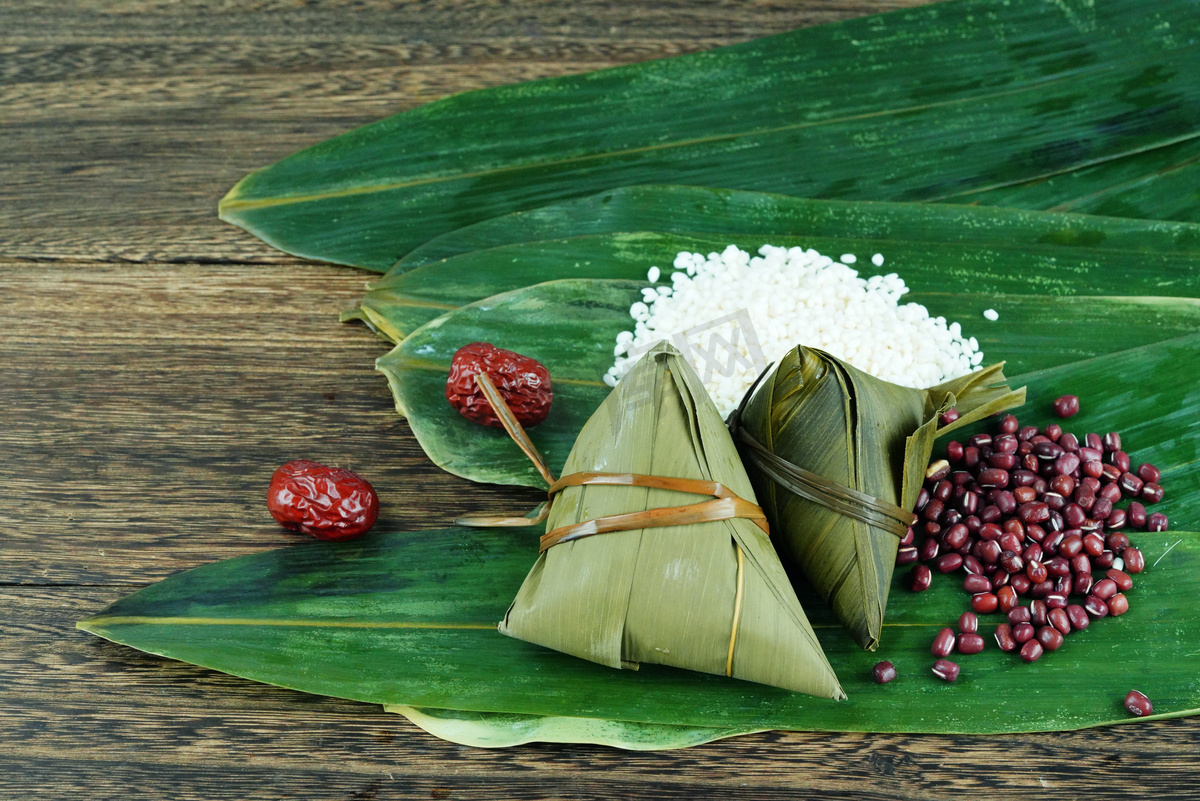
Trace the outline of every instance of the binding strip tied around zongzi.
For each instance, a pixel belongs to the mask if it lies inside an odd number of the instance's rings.
[[[541,552],[499,627],[501,633],[616,668],[652,663],[735,677],[835,700],[845,697],[771,543],[763,515],[729,432],[693,369],[674,348],[664,343],[649,351],[585,424],[557,481],[543,470],[552,491]],[[523,432],[509,430],[520,443]]]
[[[878,647],[899,543],[908,526],[937,436],[1024,402],[1025,389],[1010,390],[999,363],[926,390],[903,387],[876,378],[822,351],[798,345],[762,377],[729,422],[779,550],[793,560],[856,642],[870,651]],[[952,407],[960,413],[957,421],[939,428],[939,416]]]

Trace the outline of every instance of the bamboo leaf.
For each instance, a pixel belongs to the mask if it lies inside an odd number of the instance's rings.
[[[221,202],[220,215],[289,253],[382,271],[429,237],[502,214],[624,185],[667,181],[829,198],[1009,204],[1109,210],[1140,217],[1200,220],[1200,204],[1191,181],[1200,149],[1200,19],[1191,0],[1162,0],[1149,13],[1141,0],[1100,0],[1075,8],[1066,2],[961,0],[811,28],[713,51],[595,72],[456,95],[349,132],[246,176]],[[1184,191],[1154,192],[1157,180]]]
[[[453,412],[441,392],[453,353],[465,343],[482,339],[536,357],[564,382],[549,420],[530,433],[554,470],[559,470],[583,423],[609,391],[600,380],[611,364],[616,334],[633,326],[627,311],[645,283],[605,277],[631,275],[654,264],[669,265],[677,246],[702,243],[675,235],[642,232],[525,243],[464,254],[385,277],[364,304],[380,329],[397,336],[420,319],[411,300],[436,296],[446,306],[465,301],[478,294],[559,273],[597,276],[548,282],[487,297],[452,311],[417,329],[377,363],[390,382],[397,404],[432,460],[452,473],[479,481],[541,486],[540,478],[500,431],[483,431]],[[1191,333],[1200,326],[1200,256],[1193,251],[1194,226],[1156,231],[1149,239],[1180,241],[1177,250],[1144,251],[1133,231],[1112,234],[1109,248],[1029,243],[1065,229],[1052,215],[1028,213],[1029,225],[1015,221],[997,226],[1010,245],[888,240],[886,269],[898,272],[914,291],[905,299],[926,305],[931,314],[962,322],[967,334],[976,336],[989,362],[1006,361],[1009,375],[1119,351],[1139,342],[1155,342]],[[869,244],[861,240],[805,239],[837,254]],[[998,309],[999,321],[983,321],[983,310]],[[872,241],[862,257],[879,244]]]
[[[1056,730],[1130,722],[1119,702],[1133,686],[1153,698],[1158,718],[1200,713],[1200,679],[1194,666],[1200,621],[1192,612],[1200,574],[1200,535],[1184,531],[1136,532],[1133,538],[1146,555],[1147,571],[1135,577],[1130,610],[1122,619],[1101,619],[1031,666],[992,647],[963,661],[963,675],[949,686],[928,674],[930,636],[961,613],[963,596],[955,580],[939,577],[930,591],[917,595],[893,585],[883,649],[876,654],[863,653],[820,606],[803,598],[818,636],[850,699],[837,703],[737,680],[647,665],[637,672],[614,670],[501,636],[494,629],[536,553],[539,528],[372,535],[350,543],[313,543],[220,562],[184,573],[135,593],[80,624],[80,628],[143,650],[276,685],[384,705],[524,716],[564,717],[744,731],[759,729],[989,733]],[[1176,522],[1192,523],[1200,511],[1200,428],[1195,423],[1200,407],[1200,334],[1011,378],[1030,388],[1026,422],[1047,421],[1051,400],[1069,388],[1081,397],[1082,412],[1068,426],[1075,432],[1121,430],[1133,461],[1152,461],[1163,468],[1168,497],[1160,506]],[[901,679],[883,687],[870,681],[870,665],[885,658],[898,666]],[[480,727],[508,728],[514,739],[530,721],[479,717]]]

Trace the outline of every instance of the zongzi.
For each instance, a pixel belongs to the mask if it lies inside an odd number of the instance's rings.
[[[903,387],[878,379],[825,352],[798,345],[763,376],[728,421],[779,549],[796,564],[855,640],[865,649],[874,650],[879,642],[898,545],[913,519],[912,513],[936,436],[1023,402],[1025,389],[1010,391],[998,364],[924,390]],[[956,421],[939,428],[939,417],[953,407],[960,414]]]
[[[585,424],[566,462],[563,477],[553,482],[543,549],[499,627],[502,633],[616,668],[653,663],[730,676],[833,699],[845,697],[770,542],[763,516],[728,430],[690,365],[665,342],[648,352]]]

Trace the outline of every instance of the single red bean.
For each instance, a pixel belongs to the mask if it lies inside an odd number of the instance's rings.
[[[973,468],[980,462],[980,456],[979,449],[973,446],[969,446],[964,448],[962,463],[968,468]]]
[[[966,591],[974,595],[979,593],[990,592],[993,587],[992,582],[986,576],[978,574],[968,574],[963,581],[963,586]]]
[[[1020,653],[1021,658],[1026,662],[1033,662],[1039,659],[1043,653],[1043,646],[1035,639],[1031,639],[1022,646]]]
[[[1079,448],[1079,443],[1078,439],[1074,434],[1068,433],[1064,433],[1062,437],[1059,438],[1058,443],[1065,450],[1069,452],[1077,452]]]
[[[1138,466],[1137,473],[1138,477],[1147,483],[1158,483],[1161,476],[1159,469],[1150,463],[1143,463]]]
[[[1055,591],[1055,582],[1052,580],[1049,580],[1031,585],[1031,593],[1035,598],[1042,599],[1048,594]]]
[[[914,504],[914,512],[918,513],[922,511],[931,499],[930,491],[923,487],[918,494],[917,498]]]
[[[1119,591],[1117,584],[1110,578],[1106,578],[1099,581],[1093,586],[1091,594],[1105,601],[1109,599]]]
[[[1000,650],[1006,652],[1010,652],[1016,648],[1017,644],[1014,638],[1011,625],[1002,623],[997,626],[994,637]]]
[[[1168,530],[1169,524],[1167,516],[1162,513],[1156,512],[1149,515],[1146,527],[1148,531],[1155,532],[1164,531]]]
[[[1032,486],[1018,486],[1012,492],[1014,498],[1017,504],[1025,504],[1036,500],[1037,493]]]
[[[992,435],[985,432],[981,432],[970,437],[968,441],[971,446],[978,447],[985,445],[991,445],[992,441]]]
[[[1108,608],[1110,613],[1114,616],[1118,616],[1123,614],[1128,611],[1129,605],[1127,597],[1123,593],[1119,593],[1108,599]]]
[[[944,503],[936,499],[931,499],[921,512],[924,519],[932,522],[936,522],[940,519],[945,508]]]
[[[917,564],[910,572],[908,576],[908,584],[911,590],[915,592],[921,592],[927,590],[931,584],[932,578],[932,573],[929,567],[922,564]]]
[[[1026,564],[1033,561],[1041,562],[1043,558],[1044,554],[1042,546],[1036,542],[1031,542],[1024,550],[1021,555],[1023,560]]]
[[[1102,440],[1102,444],[1105,451],[1121,451],[1121,438],[1119,433],[1115,432],[1110,432],[1105,434]]]
[[[1149,715],[1153,713],[1153,707],[1151,702],[1147,696],[1136,690],[1130,690],[1124,700],[1124,707],[1133,715],[1139,717]]]
[[[976,613],[983,614],[989,614],[997,610],[999,603],[997,595],[991,592],[983,592],[972,596],[971,604],[972,608]]]
[[[1057,591],[1050,593],[1045,596],[1044,601],[1049,610],[1056,608],[1060,609],[1065,608],[1068,604],[1068,597],[1066,593]]]
[[[1036,630],[1032,624],[1027,622],[1021,622],[1012,627],[1012,634],[1015,641],[1019,644],[1023,644],[1035,636]]]
[[[1048,613],[1048,623],[1065,636],[1070,633],[1072,629],[1072,625],[1065,607],[1050,609]]]
[[[1136,501],[1132,501],[1127,510],[1127,520],[1129,525],[1139,529],[1144,528],[1147,522],[1147,513],[1144,505]]]
[[[1116,552],[1120,552],[1129,546],[1130,541],[1128,536],[1122,532],[1112,532],[1107,535],[1105,542],[1107,549]]]
[[[983,637],[976,633],[961,633],[958,637],[957,644],[957,648],[959,652],[966,655],[975,654],[984,650],[985,644]]]
[[[1054,461],[1054,470],[1056,475],[1062,475],[1068,477],[1077,470],[1081,463],[1077,454],[1066,452]]]
[[[1071,604],[1065,609],[1069,621],[1074,630],[1079,630],[1086,629],[1090,623],[1090,619],[1085,609],[1081,605],[1075,604]]]
[[[1130,472],[1124,472],[1119,478],[1117,483],[1123,493],[1131,497],[1136,497],[1141,491],[1145,483],[1142,479]]]
[[[1004,533],[1002,528],[994,523],[984,523],[980,529],[979,536],[982,540],[997,540]]]
[[[1051,440],[1057,442],[1063,433],[1061,426],[1056,423],[1052,423],[1043,428],[1043,434]]]
[[[937,538],[940,534],[942,527],[940,524],[932,522],[925,522],[920,526],[920,531],[926,538]]]
[[[985,565],[996,565],[1002,552],[1002,550],[997,542],[993,540],[989,541],[981,541],[976,544],[977,550],[975,554]]]
[[[939,554],[939,544],[936,538],[931,537],[927,537],[922,543],[919,549],[919,557],[921,562],[930,562],[937,558]]]
[[[1002,518],[1003,514],[998,507],[993,504],[989,504],[978,511],[978,516],[983,523],[994,523]]]
[[[934,499],[942,501],[944,505],[948,501],[949,501],[954,490],[954,485],[949,481],[943,478],[935,484],[931,492]]]
[[[961,633],[976,633],[978,629],[978,618],[973,612],[964,612],[959,619],[958,625]]]
[[[1090,574],[1092,570],[1091,561],[1087,554],[1083,553],[1077,555],[1070,560],[1070,568],[1072,575]]]
[[[1104,467],[1103,463],[1098,459],[1088,459],[1083,461],[1080,469],[1083,476],[1091,478],[1098,479],[1103,475]],[[1083,453],[1084,449],[1081,449],[1081,454]]]
[[[1130,590],[1133,586],[1133,580],[1124,572],[1115,568],[1107,570],[1106,574],[1106,578],[1114,582],[1117,588],[1123,592]]]
[[[1045,650],[1052,651],[1056,650],[1063,644],[1064,638],[1063,634],[1053,626],[1047,625],[1038,629],[1036,635],[1037,641],[1041,643]]]
[[[1086,476],[1079,480],[1078,484],[1077,493],[1082,489],[1087,493],[1094,495],[1101,489],[1102,484],[1098,477]]]
[[[1021,556],[1012,551],[1006,550],[1002,552],[999,562],[1000,566],[1008,573],[1013,574],[1021,572],[1024,568],[1024,562]]]
[[[955,407],[951,407],[940,415],[939,424],[943,426],[948,425],[958,420],[959,418],[959,412]]]
[[[1031,621],[1031,615],[1028,607],[1018,606],[1008,611],[1007,617],[1010,624],[1017,624]]]
[[[1084,604],[1084,608],[1091,617],[1096,618],[1101,618],[1107,616],[1110,611],[1106,600],[1100,598],[1094,594],[1086,596]]]
[[[995,566],[990,576],[992,581],[994,590],[1009,584],[1012,575],[997,566]]]
[[[968,528],[965,524],[959,523],[948,528],[942,535],[942,543],[949,549],[956,550],[968,542],[970,535]]]
[[[1017,510],[1018,515],[1024,523],[1040,523],[1050,518],[1050,512],[1049,508],[1044,502],[1034,501],[1019,506]]]
[[[1018,429],[1017,436],[1018,440],[1025,441],[1029,440],[1038,434],[1038,428],[1035,426],[1025,426]]]
[[[874,666],[872,670],[873,679],[876,683],[885,684],[895,679],[898,675],[895,667],[890,661],[881,661]]]
[[[1113,565],[1115,554],[1110,550],[1106,550],[1092,560],[1094,569],[1107,569]]]
[[[1103,451],[1103,442],[1099,434],[1095,433],[1089,433],[1085,435],[1086,446],[1097,451]]]
[[[960,441],[952,441],[947,444],[946,452],[947,454],[947,460],[953,464],[961,462],[963,455],[964,447]]]
[[[1153,482],[1149,482],[1143,485],[1141,492],[1141,497],[1146,501],[1150,503],[1158,503],[1164,498],[1164,489],[1157,483]]]
[[[910,546],[898,548],[895,565],[902,566],[914,563],[918,560],[919,556],[918,549]]]
[[[1073,493],[1076,485],[1074,478],[1066,474],[1059,474],[1052,478],[1050,484],[1051,489],[1056,493],[1064,497],[1069,496]]]
[[[1060,544],[1065,537],[1065,532],[1056,532],[1048,533],[1042,540],[1041,545],[1046,554],[1056,555]],[[1042,559],[1044,563],[1049,560]]]
[[[1035,626],[1044,626],[1047,622],[1048,607],[1042,600],[1035,600],[1030,603],[1031,621]]]
[[[1072,592],[1073,582],[1072,577],[1066,576],[1055,578],[1053,592],[1059,594],[1068,595]]]
[[[938,632],[933,641],[931,647],[931,653],[935,656],[942,657],[946,656],[953,650],[956,638],[955,633],[951,628],[943,628]]]
[[[1125,572],[1136,574],[1143,571],[1145,567],[1144,558],[1139,548],[1132,547],[1128,547],[1123,551],[1123,556],[1125,563]]]
[[[976,493],[969,491],[965,491],[962,495],[955,500],[955,508],[963,514],[968,516],[975,514],[978,508],[979,497]]]
[[[1079,573],[1074,577],[1072,587],[1072,592],[1077,595],[1085,596],[1089,594],[1094,584],[1093,576],[1089,573]]]
[[[1097,492],[1097,499],[1105,499],[1114,504],[1122,500],[1122,493],[1120,487],[1113,483],[1103,485]],[[1093,517],[1096,516],[1093,510]]]
[[[1066,535],[1059,546],[1059,553],[1061,556],[1069,559],[1078,555],[1083,549],[1082,537],[1077,534]]]
[[[1105,549],[1105,539],[1097,533],[1091,532],[1083,536],[1082,541],[1084,551],[1090,556],[1097,556]]]
[[[949,553],[939,557],[936,561],[935,564],[939,572],[945,574],[953,572],[962,566],[963,559],[961,555],[957,553]]]
[[[1039,543],[1043,542],[1046,536],[1046,532],[1044,528],[1037,524],[1026,524],[1026,535],[1028,539],[1034,543]]]
[[[998,607],[1001,612],[1007,612],[1017,607],[1019,603],[1019,598],[1015,589],[1010,586],[1001,586],[995,593],[998,600]]]
[[[1056,556],[1044,564],[1050,576],[1055,577],[1071,576],[1070,564],[1068,560],[1061,556]]]
[[[1022,542],[1022,538],[1011,532],[1005,532],[997,541],[1003,551],[1007,551],[1015,553],[1021,550]]]
[[[1017,463],[1017,458],[1015,453],[996,452],[990,455],[987,460],[990,467],[1007,471],[1013,469]]]
[[[1026,573],[1029,579],[1036,584],[1046,581],[1048,577],[1048,570],[1040,561],[1032,560],[1026,564]]]
[[[1053,405],[1055,413],[1061,418],[1068,418],[1078,413],[1080,406],[1078,397],[1073,395],[1063,395],[1056,399]]]
[[[977,558],[971,555],[966,555],[963,559],[963,569],[969,574],[983,574],[983,567]]]
[[[1020,595],[1028,594],[1032,586],[1032,583],[1026,574],[1022,573],[1011,574],[1009,585]]]
[[[1048,439],[1044,441],[1034,443],[1033,452],[1040,460],[1052,462],[1065,453],[1064,449]]]
[[[1050,509],[1052,513],[1061,511],[1067,505],[1067,499],[1061,495],[1051,491],[1047,491],[1042,497],[1042,499]]]
[[[1108,517],[1104,519],[1104,526],[1111,530],[1117,530],[1125,527],[1127,520],[1127,512],[1123,509],[1113,509],[1110,513]]]
[[[946,659],[937,659],[933,665],[932,672],[939,678],[949,682],[954,682],[958,676],[961,668],[955,663]]]
[[[1011,414],[1007,414],[1000,420],[999,427],[1000,431],[1006,434],[1014,434],[1020,429],[1018,418]]]
[[[978,475],[977,480],[980,486],[986,488],[997,488],[1002,489],[1008,486],[1010,477],[1007,470],[996,468],[989,468],[981,471]]]

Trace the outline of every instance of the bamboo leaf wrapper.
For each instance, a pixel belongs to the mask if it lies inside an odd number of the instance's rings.
[[[555,545],[540,555],[500,625],[500,632],[612,667],[632,666],[645,662],[726,675],[828,698],[845,698],[766,533],[748,518],[734,518],[601,534]],[[593,471],[717,482],[753,505],[755,496],[730,435],[694,371],[674,349],[662,343],[643,358],[584,426],[565,466],[564,475]],[[657,488],[590,484],[566,488],[554,499],[546,531],[605,517],[702,502],[695,494]]]
[[[916,501],[936,436],[1023,402],[1024,390],[1010,391],[999,364],[923,391],[879,380],[822,351],[798,346],[781,359],[731,422],[778,549],[799,567],[853,638],[868,651],[878,647],[899,540]],[[952,406],[961,413],[957,422],[938,429],[939,415]]]

